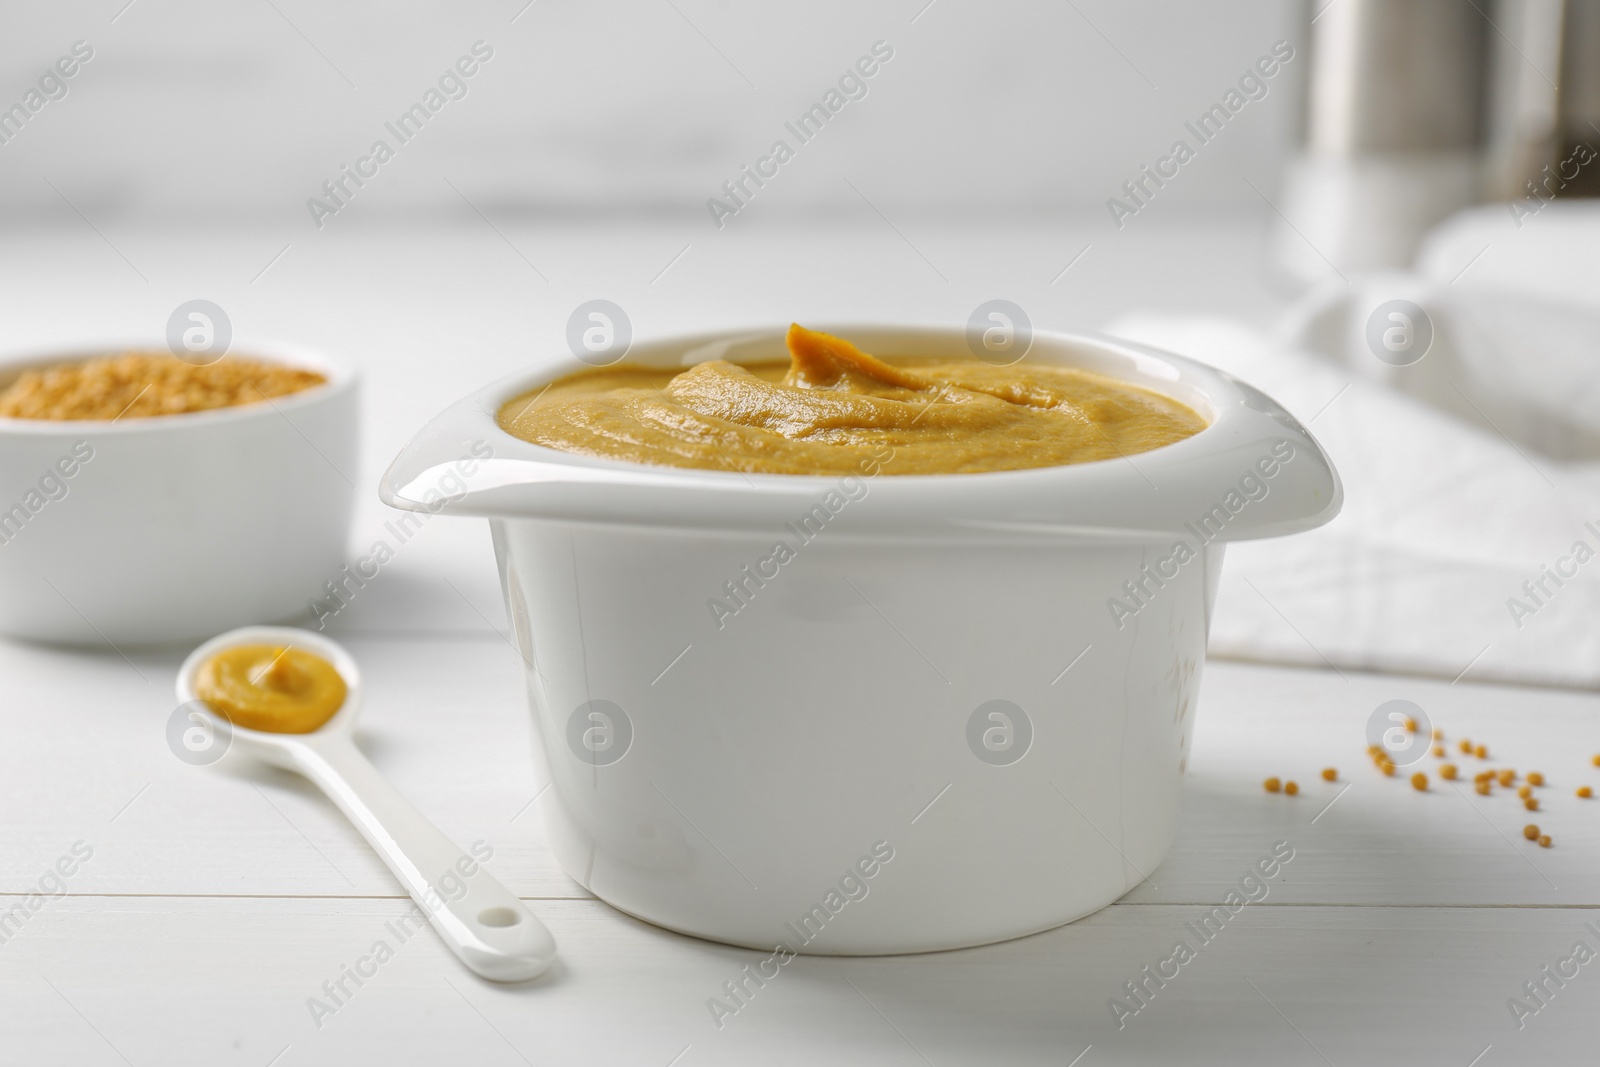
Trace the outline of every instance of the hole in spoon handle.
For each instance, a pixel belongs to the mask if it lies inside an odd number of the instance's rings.
[[[555,941],[540,920],[482,865],[494,854],[488,846],[475,843],[470,855],[449,839],[387,782],[348,738],[316,738],[297,747],[296,761],[303,773],[317,783],[352,821],[405,888],[449,948],[469,969],[489,980],[507,982],[528,980],[546,970],[555,957]]]
[[[479,924],[487,927],[500,928],[513,926],[522,921],[522,916],[512,909],[497,906],[484,909],[477,914],[477,920]]]

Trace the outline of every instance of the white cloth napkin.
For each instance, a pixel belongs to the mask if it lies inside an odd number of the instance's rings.
[[[1394,373],[1366,352],[1347,352],[1348,363],[1309,351],[1303,330],[1299,347],[1223,320],[1140,316],[1118,319],[1106,331],[1197,358],[1233,373],[1276,398],[1313,431],[1341,473],[1346,493],[1345,509],[1331,524],[1305,535],[1230,545],[1211,634],[1211,652],[1227,657],[1481,680],[1600,688],[1600,463],[1553,460],[1481,423],[1474,424],[1369,376],[1358,361],[1372,362],[1378,379]],[[1429,355],[1435,377],[1455,358],[1447,345]],[[1345,297],[1351,314],[1363,311],[1369,298],[1351,287]],[[1452,311],[1433,309],[1442,340],[1450,334]],[[1600,331],[1586,339],[1590,356]],[[1600,379],[1600,355],[1591,365]]]

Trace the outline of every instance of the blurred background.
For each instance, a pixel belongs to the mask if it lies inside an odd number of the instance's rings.
[[[1300,5],[1284,0],[1253,0],[1225,5],[1024,0],[979,4],[942,0],[754,4],[717,0],[637,0],[590,5],[562,0],[321,5],[289,0],[216,4],[195,0],[38,4],[17,12],[0,50],[13,97],[80,39],[94,47],[94,57],[5,153],[0,212],[35,225],[76,221],[50,181],[96,222],[142,219],[179,223],[250,219],[298,232],[309,226],[304,200],[385,132],[477,40],[493,48],[493,58],[368,190],[343,225],[471,216],[451,182],[494,218],[656,216],[704,227],[705,203],[881,39],[895,51],[868,89],[761,201],[764,215],[857,211],[862,204],[840,177],[847,176],[885,210],[976,215],[1103,209],[1102,202],[1275,41],[1296,36],[1304,20]],[[1242,172],[1272,185],[1291,149],[1301,79],[1291,70],[1262,107],[1169,195],[1174,207],[1253,207]]]
[[[620,304],[638,337],[740,324],[880,320],[959,323],[994,297],[1020,304],[1037,329],[1103,329],[1213,361],[1273,393],[1324,440],[1348,483],[1346,515],[1306,539],[1236,548],[1215,621],[1213,651],[1233,656],[1573,685],[1600,686],[1600,577],[1580,574],[1521,615],[1510,604],[1600,518],[1600,275],[1592,254],[1600,235],[1600,4],[1593,0],[1249,0],[1205,5],[1165,0],[892,0],[777,5],[697,0],[309,4],[301,0],[75,0],[14,10],[0,42],[0,303],[10,353],[56,349],[87,336],[159,339],[174,308],[199,297],[225,308],[238,336],[289,337],[350,359],[366,376],[356,547],[387,517],[371,490],[390,457],[450,398],[564,352],[567,316],[591,298]],[[405,599],[426,600],[427,560],[489,555],[480,531],[439,530],[341,623],[381,629]],[[431,625],[480,627],[499,601],[486,560],[464,606],[427,608]],[[1398,300],[1426,342],[1401,357],[1374,345]]]

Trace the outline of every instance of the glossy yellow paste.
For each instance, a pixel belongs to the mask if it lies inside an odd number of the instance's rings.
[[[978,359],[909,358],[886,362],[860,351],[848,341],[794,325],[787,334],[790,362],[742,366],[716,359],[679,371],[626,364],[573,375],[511,401],[499,413],[499,425],[512,435],[552,449],[638,463],[759,473],[858,474],[866,461],[891,474],[968,473],[1052,466],[1133,455],[1187,438],[1206,426],[1200,415],[1166,396],[1089,372],[1040,363],[997,367]]]
[[[196,695],[213,710],[236,725],[260,731],[280,733],[310,733],[330,720],[344,703],[347,691],[345,682],[334,666],[315,654],[296,648],[271,645],[245,645],[227,648],[211,656],[200,666],[195,679]]]

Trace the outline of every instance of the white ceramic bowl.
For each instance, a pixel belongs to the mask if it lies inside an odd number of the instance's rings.
[[[1000,473],[851,478],[744,474],[615,463],[547,450],[500,432],[494,415],[506,400],[583,365],[575,361],[519,375],[482,390],[438,416],[393,462],[380,491],[390,505],[490,517],[509,611],[527,668],[549,843],[571,876],[617,908],[674,930],[753,948],[831,954],[914,952],[983,944],[1050,928],[1108,905],[1155,869],[1172,843],[1222,542],[1302,531],[1331,519],[1343,499],[1338,477],[1309,433],[1264,394],[1196,362],[1109,338],[1037,335],[1028,359],[1085,367],[1175,396],[1211,420],[1191,439],[1128,459]],[[634,348],[629,360],[670,367],[718,357],[747,362],[785,358],[782,328],[674,339]],[[967,355],[962,329],[826,326],[877,355]],[[494,457],[473,466],[468,489],[440,503],[436,487],[488,443]],[[1131,600],[1124,582],[1142,583],[1149,594]]]
[[[328,383],[266,403],[196,413],[110,421],[58,421],[0,418],[0,633],[32,640],[121,647],[191,641],[245,624],[283,620],[303,613],[343,564],[357,472],[358,397],[356,372],[312,350],[279,342],[236,339],[231,354],[320,371]],[[130,343],[124,338],[108,343],[83,343],[68,350],[0,355],[0,387],[23,370],[123,350],[164,351],[166,342]]]

